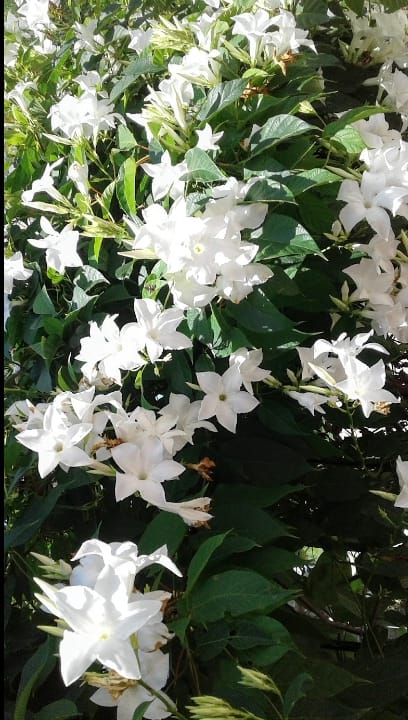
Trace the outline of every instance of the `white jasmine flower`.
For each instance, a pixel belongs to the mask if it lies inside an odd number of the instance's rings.
[[[152,38],[153,31],[152,27],[145,30],[139,28],[134,30],[129,29],[130,43],[129,41],[128,49],[133,50],[139,54],[149,46]]]
[[[198,383],[205,396],[201,402],[201,406],[199,414],[199,420],[207,419],[215,416],[220,424],[231,432],[236,433],[237,414],[251,412],[259,403],[251,394],[240,390],[242,382],[238,368],[235,364],[224,372],[222,376],[214,372],[200,372],[196,373]]]
[[[315,360],[325,353],[331,353],[337,355],[340,359],[343,365],[349,358],[358,356],[363,350],[368,349],[374,350],[381,353],[390,354],[383,346],[378,343],[368,343],[367,340],[372,336],[374,331],[372,330],[365,333],[360,333],[351,338],[347,337],[345,332],[339,335],[339,337],[331,342],[323,339],[316,341],[313,347],[313,352]]]
[[[95,371],[99,373],[98,377],[110,379],[121,385],[121,370],[135,370],[147,363],[140,353],[143,347],[138,340],[140,333],[136,323],[128,323],[120,330],[115,321],[117,315],[111,316],[107,315],[100,327],[94,322],[90,321],[90,336],[81,339],[81,349],[76,359],[84,364],[81,369],[84,376],[90,383],[95,382]]]
[[[113,568],[115,573],[121,578],[130,595],[134,588],[135,575],[143,569],[153,564],[158,563],[175,574],[181,576],[180,572],[168,556],[168,551],[165,545],[159,548],[153,553],[145,555],[138,555],[138,546],[129,541],[121,543],[113,542],[108,544],[96,539],[92,539],[84,542],[73,557],[72,561],[79,560],[79,564],[73,569],[70,578],[70,585],[85,585],[93,588],[100,579],[107,574],[107,568]]]
[[[32,275],[33,271],[24,267],[22,253],[19,250],[10,257],[4,257],[4,293],[8,295],[12,293],[14,281],[17,280],[26,280]]]
[[[219,151],[220,149],[217,144],[223,135],[223,131],[217,133],[213,133],[210,123],[206,123],[205,127],[201,130],[197,130],[195,131],[199,139],[198,140],[196,147],[206,151]]]
[[[321,414],[325,414],[325,410],[321,407],[327,402],[329,398],[310,391],[301,392],[293,391],[288,391],[286,394],[298,402],[301,406],[305,408],[314,416],[316,411]]]
[[[104,579],[104,590],[109,584],[110,596],[99,593],[98,582],[94,589],[84,586],[69,586],[57,590],[46,582],[34,578],[43,593],[35,595],[49,611],[66,622],[70,629],[65,631],[59,646],[62,679],[67,687],[77,680],[96,659],[103,665],[130,679],[139,679],[141,675],[139,664],[131,643],[131,637],[161,610],[161,602],[152,600],[129,602],[127,591],[120,583],[118,576],[111,570],[109,577]],[[113,594],[116,601],[110,600]]]
[[[95,92],[88,91],[77,97],[70,95],[64,95],[62,99],[51,107],[49,115],[51,122],[51,127],[53,131],[60,130],[62,134],[71,139],[84,137],[93,139],[95,144],[98,133],[115,127],[117,118],[121,118],[118,114],[113,112],[113,104],[106,98],[98,98]]]
[[[202,48],[192,47],[183,57],[181,63],[169,63],[168,68],[170,75],[174,77],[178,76],[195,84],[213,87],[221,82],[221,66],[219,61],[220,53],[218,50],[212,50],[208,52]]]
[[[361,184],[353,180],[344,180],[341,185],[337,198],[347,203],[342,209],[339,214],[339,218],[346,231],[350,232],[355,225],[364,219],[368,222],[375,232],[386,237],[388,236],[391,230],[390,219],[381,201],[380,193],[385,189],[385,179],[383,175],[365,172],[362,177]]]
[[[169,399],[169,403],[159,411],[160,415],[169,419],[176,428],[182,430],[183,436],[173,438],[173,454],[181,449],[188,442],[193,445],[193,434],[198,428],[203,428],[216,433],[216,427],[211,423],[206,420],[199,420],[199,413],[201,406],[201,401],[190,402],[189,398],[185,395],[171,393]]]
[[[262,380],[270,375],[270,371],[259,368],[259,366],[263,358],[262,349],[252,350],[243,347],[232,353],[229,359],[229,364],[231,368],[234,364],[238,368],[242,383],[247,391],[253,395],[252,382],[257,382]]]
[[[73,26],[74,31],[77,37],[73,49],[76,55],[82,48],[93,54],[95,54],[102,51],[104,44],[104,40],[102,36],[96,32],[98,24],[98,19],[87,18],[83,24],[75,22]]]
[[[398,399],[390,392],[383,388],[386,379],[384,362],[380,360],[373,366],[369,367],[357,359],[350,357],[344,367],[347,375],[346,379],[335,384],[336,389],[342,391],[350,400],[359,400],[364,415],[367,419],[371,413],[375,408],[375,403],[391,403],[398,402]]]
[[[379,272],[377,263],[373,260],[364,258],[358,264],[350,266],[344,269],[343,272],[350,276],[356,285],[356,291],[355,289],[349,297],[352,302],[360,300],[367,300],[373,304],[393,306],[393,300],[390,293],[394,282],[394,272]]]
[[[366,120],[362,119],[351,124],[359,131],[359,132],[368,148],[381,148],[387,144],[400,142],[401,138],[401,133],[396,130],[390,130],[388,122],[385,119],[384,113],[377,113],[372,115]]]
[[[130,443],[123,443],[115,447],[111,451],[114,460],[124,473],[117,472],[116,476],[115,497],[118,502],[138,492],[142,498],[151,503],[155,495],[156,487],[165,481],[178,477],[185,469],[182,464],[165,458],[163,445],[158,438],[148,438],[138,445]]]
[[[267,28],[275,21],[275,18],[271,18],[267,11],[260,9],[253,13],[247,12],[233,17],[234,23],[232,30],[232,35],[237,34],[242,35],[247,38],[249,45],[249,54],[252,63],[255,65],[263,49],[265,41],[265,36]]]
[[[28,242],[32,245],[39,248],[46,249],[46,258],[47,268],[52,268],[63,275],[66,267],[78,267],[84,265],[76,250],[79,239],[79,235],[78,231],[74,231],[71,224],[66,225],[64,229],[60,232],[55,231],[48,219],[41,216],[40,223],[43,232],[45,236],[40,239],[28,239]]]
[[[144,710],[143,717],[147,720],[161,720],[171,715],[161,700],[156,697],[136,682],[134,685],[128,682],[128,686],[115,700],[106,688],[100,687],[90,698],[95,704],[104,707],[117,707],[117,720],[132,720],[137,708],[144,703],[150,701],[150,705]],[[169,672],[169,655],[159,650],[151,652],[138,651],[141,677],[146,684],[159,692],[166,684]]]
[[[92,465],[93,461],[85,451],[77,446],[89,433],[92,429],[92,423],[79,423],[71,426],[67,425],[66,419],[59,409],[52,405],[46,409],[43,419],[43,427],[24,430],[16,435],[16,439],[23,445],[33,451],[38,453],[38,469],[40,477],[44,478],[59,465],[64,469],[68,467],[80,467]]]
[[[281,10],[279,14],[271,18],[270,24],[279,28],[278,31],[274,31],[266,34],[265,39],[268,55],[276,58],[280,58],[287,53],[298,53],[301,45],[307,46],[317,53],[313,40],[307,38],[309,32],[296,27],[296,20],[293,14],[285,10]]]
[[[23,192],[21,196],[22,202],[26,204],[32,201],[35,194],[42,192],[46,193],[54,199],[59,200],[63,197],[59,191],[54,187],[54,179],[52,175],[53,170],[58,167],[63,163],[65,158],[60,158],[51,164],[47,164],[43,174],[39,179],[33,181],[31,189]]]
[[[79,192],[86,197],[89,197],[88,167],[86,163],[83,165],[76,161],[75,161],[68,167],[68,176],[74,183]]]
[[[188,337],[181,333],[176,331],[177,327],[183,319],[183,312],[175,308],[162,310],[157,302],[151,299],[136,299],[134,302],[134,309],[137,320],[137,327],[136,336],[138,340],[138,347],[145,347],[146,351],[151,363],[155,363],[161,356],[164,349],[177,350],[192,347],[192,342]]]
[[[153,179],[152,184],[152,196],[155,201],[162,199],[169,193],[171,198],[175,199],[184,194],[185,182],[179,178],[187,174],[187,163],[184,161],[175,165],[171,165],[171,160],[169,152],[165,151],[162,156],[159,163],[152,164],[150,163],[144,163],[142,166],[143,170]]]

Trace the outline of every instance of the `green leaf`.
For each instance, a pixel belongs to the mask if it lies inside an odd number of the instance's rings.
[[[121,151],[125,151],[132,150],[138,144],[132,133],[127,127],[123,125],[119,125],[118,130],[118,146]]]
[[[228,534],[228,532],[211,537],[202,543],[190,563],[187,575],[187,583],[185,595],[190,594],[197,581],[204,570],[215,550],[221,545]]]
[[[133,216],[136,214],[135,190],[136,163],[134,157],[128,157],[119,169],[118,181],[116,187],[116,193],[121,207],[128,215]]]
[[[131,720],[143,720],[146,711],[151,704],[152,700],[144,702],[136,708],[133,715]]]
[[[268,120],[251,138],[251,143],[250,148],[252,158],[275,145],[292,137],[296,137],[316,128],[293,115],[283,114],[278,114]]]
[[[66,490],[83,485],[91,484],[89,477],[84,473],[75,475],[73,469],[70,470],[70,478],[67,482],[61,483],[51,489],[45,497],[41,496],[35,496],[26,510],[18,519],[11,528],[5,532],[4,541],[4,551],[7,552],[10,548],[22,545],[34,535],[41,527],[43,523],[52,511],[61,496]]]
[[[187,151],[185,158],[188,170],[188,174],[184,175],[181,179],[186,179],[193,180],[197,182],[204,182],[225,181],[225,176],[211,159],[205,151],[196,147]]]
[[[374,114],[386,112],[387,108],[380,106],[367,105],[362,107],[349,110],[343,114],[340,118],[328,124],[323,131],[322,136],[324,138],[330,138],[350,124],[359,120],[367,118]]]
[[[238,304],[230,304],[228,307],[228,314],[235,318],[239,325],[248,330],[253,330],[260,334],[271,333],[281,330],[285,330],[293,327],[293,323],[281,313],[276,308],[260,288],[256,288],[249,296]]]
[[[358,131],[350,125],[347,125],[335,133],[331,138],[331,143],[340,148],[345,150],[350,155],[359,155],[366,147],[366,145]]]
[[[39,682],[41,678],[47,677],[54,667],[56,663],[56,657],[54,656],[55,648],[55,639],[48,636],[45,641],[28,660],[24,666],[21,676],[15,708],[13,720],[25,720],[27,707],[32,692]]]
[[[289,202],[294,203],[295,201],[293,194],[287,185],[272,179],[263,178],[252,184],[244,200],[252,202],[262,201],[263,202]]]
[[[135,82],[139,76],[149,73],[159,73],[163,68],[161,66],[154,63],[151,57],[141,57],[130,63],[126,69],[125,73],[115,84],[110,94],[110,100],[114,101],[123,94],[125,90]]]
[[[247,79],[236,79],[224,82],[212,89],[208,94],[206,99],[201,107],[197,117],[199,121],[209,120],[222,110],[227,107],[240,98],[247,85]]]
[[[45,706],[38,712],[34,714],[33,720],[66,720],[80,716],[80,714],[74,702],[67,699],[60,699]]]
[[[49,315],[54,316],[57,314],[54,306],[48,294],[46,287],[42,286],[35,299],[33,305],[33,313],[40,315]]]
[[[296,25],[304,29],[312,28],[317,25],[323,24],[329,21],[327,2],[324,0],[303,0],[302,5],[302,12],[296,15]]]
[[[187,526],[179,516],[172,513],[161,512],[150,522],[139,541],[138,544],[142,553],[150,553],[166,543],[170,557],[175,553],[182,542],[187,532]]]
[[[200,660],[208,661],[218,656],[227,646],[230,633],[230,625],[224,621],[220,621],[218,622],[209,624],[205,629],[197,628],[194,633],[198,653],[199,653]]]
[[[363,15],[365,6],[365,0],[344,0],[346,6],[351,10],[358,16],[360,17]]]
[[[274,258],[295,255],[305,256],[309,254],[320,254],[320,249],[307,230],[295,219],[289,216],[273,213],[268,215],[263,225],[261,238],[257,238],[259,249],[257,256],[257,260],[262,261],[269,260]]]
[[[285,720],[289,717],[292,710],[299,700],[306,695],[305,685],[309,684],[314,682],[312,676],[307,673],[301,673],[295,677],[290,684],[285,694],[282,708]]]
[[[271,583],[254,571],[248,570],[230,570],[219,574],[213,575],[195,589],[191,596],[191,615],[193,620],[202,623],[210,622],[221,619],[228,613],[235,617],[254,611],[265,609],[271,602]]]

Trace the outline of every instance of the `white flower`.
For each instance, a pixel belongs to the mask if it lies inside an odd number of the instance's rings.
[[[105,707],[117,707],[117,720],[133,720],[135,710],[144,703],[150,701],[150,705],[144,710],[143,717],[147,720],[162,720],[171,714],[161,700],[152,695],[149,691],[136,683],[132,686],[127,687],[115,700],[106,688],[99,688],[90,698],[95,704]],[[159,691],[165,686],[169,672],[169,655],[159,650],[147,653],[142,651],[138,652],[141,676],[142,680],[150,687]]]
[[[318,340],[314,343],[313,350],[314,358],[317,359],[321,355],[325,353],[331,353],[337,355],[343,364],[351,357],[355,357],[366,349],[371,349],[384,354],[390,354],[383,346],[378,343],[367,343],[367,340],[372,336],[374,331],[372,330],[365,333],[360,333],[351,338],[347,337],[346,333],[342,333],[339,337],[331,342],[323,339]]]
[[[396,470],[399,482],[400,488],[400,492],[394,503],[396,507],[408,509],[408,461],[403,461],[399,455],[396,462]]]
[[[49,114],[52,130],[60,130],[62,134],[71,139],[84,137],[88,138],[92,138],[95,144],[98,133],[115,127],[118,114],[113,112],[113,104],[106,97],[98,98],[96,92],[90,90],[85,92],[79,97],[68,95],[64,95],[60,101],[52,106]]]
[[[137,320],[137,335],[139,347],[145,347],[146,351],[151,363],[155,363],[161,356],[164,349],[177,350],[192,347],[192,342],[188,337],[181,333],[176,331],[177,327],[183,319],[183,312],[175,308],[168,309],[162,311],[158,303],[152,299],[136,299],[134,302],[134,309]]]
[[[306,408],[314,417],[315,411],[325,415],[325,410],[321,406],[327,402],[328,398],[313,392],[307,391],[306,392],[288,391],[287,394],[288,395],[299,403],[302,407]]]
[[[83,165],[76,161],[75,161],[68,167],[68,177],[73,181],[77,188],[79,192],[83,194],[86,198],[89,196],[88,168],[88,166],[86,163]]]
[[[220,149],[217,144],[223,135],[223,131],[217,133],[213,133],[210,123],[206,123],[205,127],[201,130],[197,130],[195,131],[199,139],[198,140],[196,147],[206,151],[219,151]]]
[[[240,390],[242,383],[241,377],[238,368],[234,365],[225,371],[222,376],[214,372],[200,372],[196,373],[197,379],[201,390],[206,394],[202,401],[199,416],[199,420],[206,419],[216,416],[218,422],[231,432],[236,433],[237,414],[251,412],[260,402],[247,392]]]
[[[192,83],[211,87],[216,85],[221,82],[220,63],[218,59],[220,55],[219,51],[215,50],[207,51],[201,48],[193,47],[183,56],[181,63],[169,63],[168,68],[171,76],[176,77],[178,76]]]
[[[77,37],[77,39],[74,44],[73,50],[76,55],[82,48],[93,54],[96,54],[103,49],[104,41],[102,35],[96,33],[98,23],[97,19],[86,18],[85,23],[82,24],[77,22],[74,22],[73,29]]]
[[[54,179],[52,175],[53,170],[58,167],[64,162],[64,158],[60,158],[51,164],[47,164],[43,174],[39,179],[33,181],[31,189],[23,192],[21,198],[23,203],[28,204],[33,200],[34,195],[40,192],[46,193],[54,199],[59,200],[63,197],[59,191],[54,186]]]
[[[379,272],[377,264],[374,260],[363,258],[358,264],[350,266],[344,269],[343,272],[350,276],[356,285],[356,288],[349,297],[352,302],[358,300],[367,300],[373,304],[393,306],[393,300],[390,293],[394,283],[394,272]]]
[[[41,216],[40,223],[43,232],[45,236],[39,239],[28,239],[29,244],[42,249],[46,249],[46,258],[47,268],[51,268],[55,270],[60,274],[64,274],[66,267],[74,267],[83,266],[83,262],[77,251],[77,246],[79,239],[79,232],[72,230],[72,226],[69,224],[60,232],[56,232],[47,218]]]
[[[33,451],[38,453],[38,469],[40,477],[44,478],[58,466],[79,467],[90,465],[94,462],[78,445],[89,433],[93,427],[91,423],[79,423],[71,426],[67,425],[66,419],[59,409],[52,405],[46,409],[43,419],[43,427],[24,430],[16,435],[16,439],[23,445]]]
[[[33,271],[25,268],[23,264],[23,257],[20,251],[14,253],[11,257],[4,257],[4,293],[8,295],[12,293],[14,280],[26,280],[31,276]]]
[[[129,29],[128,31],[131,39],[128,46],[128,49],[133,50],[139,54],[145,49],[149,46],[152,38],[153,30],[151,27],[146,30],[138,29]]]
[[[91,383],[103,378],[109,379],[121,385],[121,375],[120,370],[137,370],[145,364],[145,360],[140,353],[142,345],[138,344],[138,329],[136,323],[128,323],[120,330],[115,321],[117,315],[111,316],[107,315],[99,328],[95,322],[90,321],[90,336],[81,339],[81,349],[76,359],[84,364],[81,369],[85,378]]]
[[[274,31],[266,34],[265,38],[266,46],[266,51],[269,57],[280,57],[287,53],[298,53],[301,45],[307,46],[316,52],[315,46],[312,40],[307,38],[308,32],[296,27],[296,19],[292,13],[281,9],[279,14],[271,18],[271,25],[279,27],[278,31]]]
[[[231,18],[235,21],[232,30],[232,34],[238,34],[242,35],[248,39],[249,47],[249,52],[252,63],[255,64],[264,47],[266,30],[274,21],[270,16],[268,12],[264,10],[258,10],[254,13],[246,12]]]
[[[384,362],[380,360],[373,366],[369,367],[357,359],[352,357],[347,362],[344,367],[347,376],[345,380],[335,383],[335,389],[342,391],[350,400],[359,400],[364,415],[367,419],[371,413],[375,408],[375,403],[391,403],[398,402],[398,399],[390,392],[383,388],[386,379]]]
[[[169,403],[159,411],[159,414],[168,419],[179,429],[183,432],[180,438],[173,438],[173,449],[174,453],[180,450],[188,442],[193,445],[193,433],[201,427],[213,432],[217,432],[215,426],[211,423],[205,420],[198,420],[201,405],[200,401],[191,402],[186,395],[170,393]]]
[[[159,548],[153,553],[146,555],[138,555],[138,546],[129,541],[121,543],[115,542],[108,544],[96,539],[91,539],[84,542],[72,559],[74,561],[79,560],[79,564],[72,571],[70,578],[70,585],[84,585],[93,588],[108,572],[108,568],[113,568],[114,572],[121,578],[130,595],[133,590],[135,575],[146,567],[156,563],[160,564],[175,574],[181,576],[180,572],[173,562],[169,559],[166,545]]]
[[[339,218],[346,231],[349,233],[356,224],[365,219],[375,232],[387,238],[391,230],[390,219],[381,201],[381,192],[385,187],[385,176],[379,173],[374,173],[364,172],[362,178],[360,186],[355,180],[344,180],[341,185],[337,198],[347,203],[342,209],[339,214]]]
[[[234,365],[238,368],[241,380],[245,388],[249,393],[253,394],[252,382],[257,382],[262,380],[270,375],[270,371],[259,368],[259,366],[263,358],[262,349],[252,350],[243,347],[232,353],[229,360],[230,367]]]
[[[185,182],[179,178],[187,173],[187,163],[184,161],[172,166],[169,151],[165,151],[162,156],[159,163],[152,164],[150,163],[144,163],[142,166],[143,170],[153,179],[152,186],[152,196],[155,201],[162,199],[169,193],[171,198],[175,199],[184,193]]]
[[[137,492],[148,502],[152,502],[151,498],[155,495],[156,486],[167,480],[174,479],[184,471],[184,466],[177,462],[165,458],[163,445],[158,438],[152,438],[148,437],[138,445],[126,442],[112,448],[111,452],[114,460],[124,473],[116,472],[115,496],[117,501],[122,500]]]
[[[104,586],[109,585],[111,595],[115,595],[113,602],[109,596],[100,594],[97,583],[94,589],[84,586],[73,586],[57,589],[40,579],[34,578],[44,593],[35,595],[49,611],[66,622],[70,629],[65,631],[59,647],[62,679],[67,686],[78,680],[91,664],[96,660],[125,677],[138,680],[141,676],[139,664],[131,643],[131,637],[161,610],[161,602],[152,600],[129,602],[126,590],[121,584],[117,575],[111,570],[109,577],[104,579]]]

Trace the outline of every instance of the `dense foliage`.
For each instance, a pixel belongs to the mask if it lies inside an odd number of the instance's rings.
[[[398,0],[379,3],[356,0],[213,0],[178,3],[94,0],[88,3],[23,0],[5,18],[6,236],[5,240],[6,552],[6,718],[34,720],[93,719],[290,720],[398,720],[407,708],[407,533],[408,481],[407,429],[408,267],[408,59],[406,6]]]

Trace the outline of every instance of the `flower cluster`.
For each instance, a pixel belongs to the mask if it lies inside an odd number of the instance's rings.
[[[367,342],[373,331],[367,333],[358,334],[350,340],[344,333],[332,342],[325,340],[317,340],[311,348],[297,348],[302,365],[301,389],[305,391],[304,393],[288,389],[288,394],[309,410],[314,416],[315,411],[324,413],[323,404],[330,401],[336,403],[343,400],[359,401],[364,417],[368,418],[373,411],[387,413],[390,403],[398,402],[398,398],[384,388],[386,377],[384,361],[380,360],[370,367],[357,358],[364,350],[368,349],[387,354],[386,350],[379,344]],[[309,387],[307,382],[313,380]]]
[[[55,563],[47,557],[34,553],[49,578],[61,579],[68,582],[53,584],[39,578],[34,578],[41,591],[35,595],[42,604],[42,609],[56,617],[56,627],[43,627],[48,631],[61,637],[59,648],[62,678],[67,687],[83,676],[86,682],[99,689],[89,698],[98,705],[118,708],[117,720],[131,720],[135,711],[142,703],[149,702],[149,709],[144,716],[152,720],[158,720],[169,716],[169,699],[162,693],[165,704],[156,695],[165,686],[169,673],[169,656],[161,650],[172,636],[163,620],[166,605],[171,598],[171,592],[140,590],[135,580],[138,573],[153,564],[158,564],[180,577],[181,573],[170,559],[165,545],[149,555],[139,555],[137,546],[131,542],[113,542],[108,544],[94,538],[84,542],[71,560],[80,562],[74,568],[62,561]],[[86,672],[96,661],[103,666],[104,673]]]
[[[213,189],[211,198],[202,213],[191,216],[187,211],[186,200],[178,196],[168,212],[159,204],[152,204],[143,211],[144,225],[137,226],[128,221],[135,233],[132,250],[123,253],[130,257],[160,259],[166,264],[163,274],[171,289],[175,306],[181,308],[207,306],[217,295],[237,304],[250,293],[254,286],[264,283],[273,273],[267,266],[253,261],[258,251],[258,244],[241,240],[241,233],[245,228],[255,229],[261,225],[267,212],[266,203],[244,203],[246,194],[255,180],[245,184],[230,177],[227,182]]]

